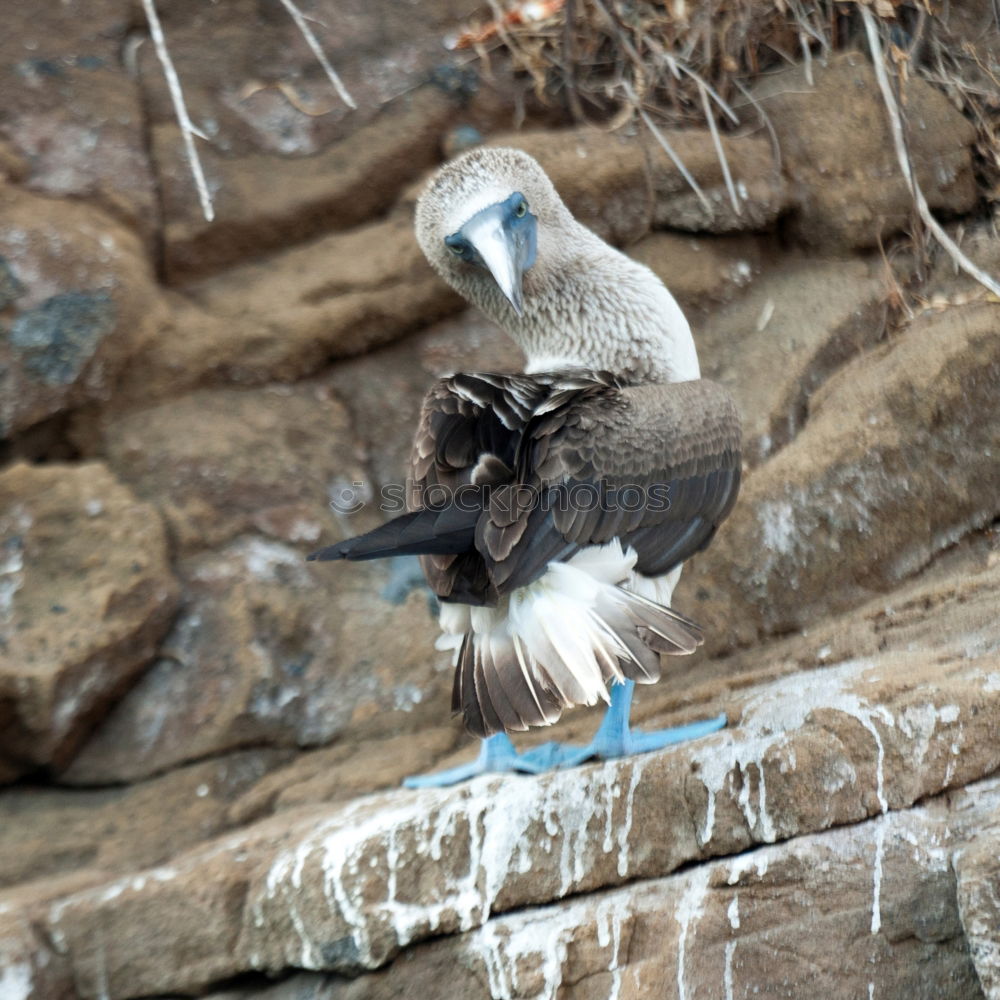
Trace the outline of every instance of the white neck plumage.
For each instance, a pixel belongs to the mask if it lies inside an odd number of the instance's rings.
[[[480,304],[517,341],[527,356],[527,373],[574,368],[607,370],[632,382],[676,382],[700,378],[698,359],[689,324],[675,299],[653,272],[604,243],[581,226],[573,254],[527,273],[524,280],[524,315],[519,318],[499,294]]]

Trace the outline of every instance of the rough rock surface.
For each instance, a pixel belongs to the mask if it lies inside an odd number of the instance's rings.
[[[817,260],[787,261],[767,267],[750,283],[751,264],[739,262],[733,266],[739,276],[746,274],[746,294],[695,326],[705,376],[718,380],[734,393],[743,421],[745,459],[754,466],[790,441],[805,423],[810,395],[834,371],[853,356],[875,345],[884,332],[886,311],[886,274],[882,258],[856,258],[848,260]]]
[[[754,97],[769,118],[780,147],[784,171],[789,178],[792,199],[797,208],[795,226],[799,239],[828,250],[870,247],[908,225],[913,211],[910,193],[899,169],[883,101],[868,55],[850,52],[831,57],[826,65],[814,62],[809,72],[801,65],[762,78],[754,88]],[[942,93],[918,77],[910,77],[905,96],[908,148],[918,181],[931,208],[953,215],[969,210],[977,199],[971,152],[975,129]],[[811,85],[807,73],[812,72],[815,84]]]
[[[979,831],[973,843],[955,853],[954,865],[957,878],[957,893],[959,913],[979,979],[987,1000],[993,1000],[1000,995],[1000,936],[996,930],[1000,925],[1000,846],[998,825],[995,818],[992,823]]]
[[[65,963],[55,958],[27,917],[12,908],[12,912],[0,912],[0,989],[5,997],[17,998],[45,997],[53,1000],[76,1000],[69,971]]]
[[[357,740],[419,729],[430,719],[441,720],[451,682],[448,655],[435,652],[436,614],[414,559],[351,567],[340,564],[305,564],[306,547],[295,547],[253,535],[243,535],[218,552],[182,561],[177,568],[184,583],[182,611],[160,647],[160,657],[117,705],[78,754],[63,779],[74,784],[104,784],[146,777],[181,763],[251,746],[308,747],[348,738]]]
[[[93,206],[52,199],[0,184],[0,373],[0,439],[68,409],[110,397],[118,373],[136,352],[151,340],[163,316],[151,269],[139,237]]]
[[[370,220],[391,205],[400,189],[439,159],[444,130],[457,122],[485,131],[510,120],[509,100],[501,100],[495,88],[479,88],[477,77],[441,46],[441,40],[476,12],[479,5],[468,0],[441,0],[421,5],[418,18],[392,0],[346,5],[323,0],[310,4],[311,25],[358,107],[352,111],[338,96],[286,10],[242,0],[224,7],[185,4],[172,11],[165,21],[193,119],[210,137],[200,150],[217,215],[212,224],[203,219],[159,63],[149,45],[140,52],[140,76],[152,123],[151,141],[164,203],[165,267],[171,282],[186,281],[283,246]],[[246,31],[245,23],[263,20],[257,31]]]
[[[243,532],[256,532],[281,543],[314,545],[338,527],[347,535],[356,527],[327,506],[343,490],[366,477],[347,412],[340,402],[325,386],[273,386],[252,390],[228,388],[202,390],[150,408],[135,410],[105,421],[90,447],[103,453],[114,472],[142,498],[160,508],[177,552],[185,555],[205,548],[218,548]]]
[[[949,854],[974,842],[982,825],[996,827],[1000,791],[994,778],[954,797],[820,835],[809,835],[674,875],[594,894],[569,902],[492,918],[477,930],[419,947],[381,973],[365,975],[350,987],[335,978],[301,973],[276,986],[208,994],[212,1000],[317,1000],[329,996],[386,998],[415,993],[500,997],[634,998],[659,993],[687,999],[760,996],[776,982],[787,997],[850,995],[980,1000],[984,994],[963,939]]]
[[[712,659],[702,650],[678,664],[656,687],[640,690],[640,699],[662,713],[688,704],[706,684],[709,688],[721,679],[740,684],[740,678],[771,679],[814,666],[890,650],[933,650],[947,656],[984,656],[1000,652],[1000,641],[994,627],[994,605],[1000,595],[1000,558],[996,555],[997,537],[993,528],[972,535],[933,561],[928,568],[905,583],[841,615],[811,621],[807,627],[767,643],[767,665],[760,665],[759,647],[749,647]],[[695,605],[700,582],[693,571],[678,587],[676,604],[690,612]]]
[[[0,36],[0,90],[5,95],[0,114],[0,139],[6,139],[10,153],[0,156],[0,163],[18,163],[12,177],[39,192],[64,198],[89,198],[152,241],[158,210],[153,171],[147,153],[141,91],[122,63],[122,50],[133,24],[132,5],[126,0],[92,0],[83,16],[74,4],[10,4],[4,12],[4,29]]]
[[[390,731],[413,731],[437,714],[447,683],[447,659],[433,650],[436,631],[433,604],[413,559],[353,567],[303,562],[307,552],[381,522],[403,494],[377,489],[365,467],[346,410],[327,385],[206,390],[110,421],[102,430],[102,447],[113,469],[143,498],[158,506],[170,531],[184,588],[182,611],[161,646],[161,655],[101,725],[62,778],[67,782],[89,784],[135,780],[184,762],[250,745],[315,746],[340,738],[364,739]],[[374,656],[364,638],[366,628],[386,633]]]
[[[388,208],[396,192],[437,160],[442,130],[464,110],[454,98],[429,84],[413,94],[395,100],[380,117],[320,154],[283,160],[273,155],[249,154],[238,160],[210,153],[206,158],[208,172],[218,193],[219,221],[209,223],[197,214],[197,200],[182,153],[180,132],[173,123],[157,127],[153,137],[167,177],[175,182],[167,187],[166,261],[168,277],[175,283],[190,280],[287,244],[302,241],[330,229],[341,229],[364,222]],[[472,120],[485,127],[499,112],[495,109],[472,114]]]
[[[723,303],[729,302],[749,288],[763,268],[769,246],[757,236],[721,236],[711,239],[661,232],[652,233],[628,249],[628,254],[654,271],[664,282],[692,320],[700,346],[706,343],[705,327],[699,320]]]
[[[926,303],[930,308],[939,311],[956,304],[965,304],[971,301],[989,300],[989,292],[958,267],[952,259],[942,249],[935,253],[935,264],[927,279]],[[996,238],[993,220],[982,220],[977,223],[950,227],[958,239],[963,253],[988,275],[1000,274],[1000,242]]]
[[[176,769],[149,781],[126,785],[76,790],[22,786],[9,789],[0,802],[0,885],[6,889],[24,883],[38,887],[44,880],[57,886],[62,879],[61,893],[73,889],[64,883],[72,878],[98,884],[124,868],[139,869],[159,864],[185,848],[192,847],[232,827],[233,804],[267,774],[292,760],[291,752],[267,749],[243,751]],[[238,814],[246,816],[246,803]]]
[[[130,374],[127,390],[138,396],[144,388],[147,368],[172,373],[176,384],[183,388],[208,380],[258,384],[274,380],[290,381],[313,373],[331,358],[357,355],[395,339],[459,308],[462,300],[435,277],[416,244],[410,213],[397,212],[389,217],[342,233],[335,233],[226,272],[189,289],[186,311],[196,306],[203,320],[197,336],[160,337]]]
[[[726,138],[721,142],[734,183],[736,203],[732,201],[709,129],[667,130],[661,133],[700,188],[701,195],[694,191],[673,160],[650,135],[615,135],[599,129],[581,127],[559,131],[524,131],[496,136],[490,145],[509,145],[525,150],[541,162],[575,216],[616,246],[634,243],[652,227],[696,232],[723,233],[767,230],[789,204],[785,183],[768,139],[758,137]]]
[[[139,501],[101,465],[33,467],[18,463],[0,474],[0,744],[0,775],[7,779],[43,765],[65,765],[91,727],[151,659],[176,607],[177,585],[168,563],[165,534],[155,509]]]
[[[1000,308],[991,304],[975,304],[920,316],[896,340],[843,366],[812,398],[808,419],[798,436],[748,478],[736,510],[711,549],[697,559],[699,602],[688,610],[708,627],[715,650],[752,642],[757,635],[803,627],[821,613],[856,605],[873,594],[888,591],[968,532],[988,525],[1000,515],[998,465],[990,460],[998,444],[996,424],[982,417],[992,409],[1000,379]]]
[[[731,176],[733,191],[729,190],[715,144],[708,130],[663,131],[676,159],[680,160],[699,185],[700,194],[692,189],[675,162],[653,138],[645,138],[654,195],[653,223],[655,227],[695,232],[722,233],[765,230],[771,228],[779,216],[791,203],[790,194],[772,143],[765,135],[747,135],[719,139]]]
[[[728,696],[733,727],[711,738],[675,750],[539,778],[484,778],[457,790],[388,793],[279,822],[280,815],[107,887],[79,890],[48,907],[45,923],[58,951],[71,961],[82,996],[123,997],[192,990],[242,970],[327,969],[348,972],[385,965],[400,949],[433,935],[477,928],[496,914],[635,879],[656,879],[693,860],[743,852],[757,844],[797,838],[768,856],[810,869],[808,833],[911,807],[917,800],[985,778],[1000,766],[997,747],[990,736],[1000,720],[1000,691],[995,658],[950,658],[890,653],[819,669]],[[954,903],[954,879],[946,852],[962,843],[959,822],[935,838],[913,832],[906,817],[879,819],[860,835],[817,837],[815,851],[856,871],[858,900],[842,906],[861,913],[866,931],[896,940],[894,921],[915,919],[905,894],[916,892],[921,879],[895,876],[895,866],[923,843],[929,872],[926,938],[957,943],[935,959],[972,981]],[[140,934],[123,931],[146,925],[157,928],[161,948],[150,954]],[[996,794],[973,796],[977,808],[996,811]],[[689,886],[710,884],[712,867],[700,867]],[[679,923],[699,909],[681,903],[672,909]],[[168,958],[178,953],[189,957],[182,971]],[[556,920],[567,919],[577,906],[560,907]],[[92,930],[99,925],[108,935],[99,946]],[[889,891],[898,877],[903,899]],[[902,959],[890,975],[906,974]],[[944,904],[953,915],[932,916]],[[718,867],[732,874],[731,859]],[[753,892],[744,905],[753,913]]]

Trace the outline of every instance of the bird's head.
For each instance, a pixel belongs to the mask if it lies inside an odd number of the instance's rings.
[[[439,168],[420,197],[416,209],[416,237],[426,257],[443,279],[505,329],[524,351],[527,372],[583,368],[611,371],[638,380],[684,380],[698,377],[697,357],[689,327],[679,306],[655,274],[608,245],[573,218],[540,165],[529,154],[510,148],[478,147]]]
[[[431,265],[455,288],[482,306],[497,300],[497,290],[519,317],[524,313],[524,276],[535,266],[539,251],[539,235],[569,215],[550,181],[535,159],[517,149],[480,147],[441,167],[419,199],[416,211],[416,236]]]

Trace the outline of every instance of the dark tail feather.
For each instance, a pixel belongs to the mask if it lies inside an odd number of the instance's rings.
[[[663,606],[634,594],[628,594],[629,610],[637,625],[637,634],[644,643],[657,652],[672,655],[688,655],[704,642],[704,634],[700,626],[685,616],[671,608]]]
[[[458,554],[470,549],[474,543],[475,527],[479,512],[460,510],[454,507],[442,509],[425,509],[404,514],[381,526],[366,533],[314,552],[307,556],[308,561],[325,561],[343,559],[355,561],[376,559],[402,555]]]

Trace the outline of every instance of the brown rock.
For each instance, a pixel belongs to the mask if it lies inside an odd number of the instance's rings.
[[[59,959],[43,940],[26,912],[16,910],[5,900],[0,905],[0,995],[8,1000],[78,1000],[66,962]]]
[[[105,422],[102,441],[110,462],[141,496],[159,505],[180,553],[213,552],[180,564],[186,584],[186,608],[165,643],[162,656],[116,708],[64,775],[64,781],[82,783],[132,780],[193,759],[247,745],[311,746],[350,734],[352,738],[417,729],[425,717],[447,721],[447,658],[434,654],[435,624],[416,560],[397,560],[385,565],[305,565],[304,556],[310,550],[383,521],[396,494],[383,494],[362,466],[346,411],[328,386],[306,385],[255,390],[207,390]],[[470,346],[471,336],[445,338],[432,333],[419,338],[423,357],[440,361],[461,341]],[[364,508],[350,514],[345,491],[355,494]],[[375,433],[378,417],[374,412],[365,434]]]
[[[341,978],[310,973],[296,973],[276,983],[245,987],[236,987],[206,994],[206,1000],[326,1000],[332,988],[341,990],[337,1000],[349,998],[355,1000],[363,996],[376,996],[379,975],[359,977],[355,980],[345,981]],[[425,980],[423,968],[418,977],[409,978],[406,987],[421,995],[427,995],[426,990],[432,991],[438,987],[440,980],[433,984]],[[469,975],[466,981],[467,989],[456,990],[454,996],[472,996],[482,992],[483,983]],[[429,965],[440,975],[435,962]],[[457,974],[459,970],[452,964],[452,973]]]
[[[49,907],[49,914],[56,929],[52,939],[57,955],[65,955],[72,951],[87,955],[88,968],[83,981],[75,980],[78,997],[96,1000],[100,997],[121,998],[136,996],[135,984],[163,978],[163,931],[173,927],[171,946],[176,946],[175,959],[184,963],[184,980],[206,984],[223,977],[229,964],[219,949],[219,942],[212,931],[231,922],[246,890],[250,866],[231,852],[218,856],[216,869],[200,873],[210,881],[185,885],[183,891],[175,892],[177,869],[172,866],[161,866],[113,882],[105,888],[117,902],[116,916],[82,942],[63,936],[61,929],[63,910],[73,908],[77,896],[69,896]],[[116,941],[141,935],[146,943],[128,971],[102,965],[116,948]],[[143,897],[154,886],[159,890],[160,914],[158,926],[138,930]],[[231,864],[223,882],[222,867]]]
[[[5,221],[0,234],[0,327],[6,327],[0,341],[0,439],[84,402],[107,400],[121,368],[155,333],[164,315],[156,286],[138,237],[91,206],[45,198],[0,185],[0,213]]]
[[[525,150],[540,161],[575,217],[616,246],[632,244],[644,236],[651,227],[722,233],[769,229],[787,202],[784,183],[767,140],[758,137],[726,138],[721,141],[736,185],[739,211],[730,202],[714,143],[708,130],[666,131],[670,144],[701,187],[707,203],[703,203],[661,147],[645,132],[639,137],[613,134],[592,127],[551,131],[524,131],[491,137],[489,145],[508,145]]]
[[[808,81],[804,65],[762,77],[752,91],[773,125],[797,209],[795,228],[802,241],[828,249],[870,247],[908,225],[914,210],[912,198],[899,170],[884,104],[868,56],[848,51],[830,57],[825,66],[813,61],[814,86]],[[904,91],[909,153],[919,182],[931,208],[951,214],[965,212],[974,205],[977,195],[970,150],[975,136],[975,129],[939,90],[912,74]]]
[[[309,9],[311,29],[357,105],[353,110],[339,98],[305,38],[282,6],[260,5],[251,0],[233,0],[226,9],[189,2],[172,4],[160,14],[194,122],[207,126],[219,151],[234,156],[270,152],[291,158],[315,155],[378,117],[387,103],[432,79],[440,90],[468,100],[478,91],[475,74],[463,74],[442,42],[446,35],[482,9],[469,0],[430,0],[422,5],[419,20],[390,0],[343,4],[317,0]],[[174,109],[154,51],[142,49],[137,59],[152,120],[158,124],[174,121]]]
[[[275,812],[303,807],[344,801],[377,791],[398,789],[405,777],[434,770],[437,762],[461,743],[468,752],[469,737],[446,719],[443,700],[437,726],[426,723],[417,730],[368,740],[345,740],[328,747],[298,753],[286,766],[276,769],[262,778],[255,786],[233,802],[227,814],[233,824],[247,823]]]
[[[1000,942],[996,930],[1000,923],[1000,810],[996,810],[979,830],[976,841],[955,854],[959,914],[980,983],[987,1000],[996,1000],[1000,995]]]
[[[415,949],[408,959],[363,980],[365,997],[386,998],[434,976],[438,990],[453,995],[473,995],[468,986],[479,981],[488,996],[635,997],[669,994],[690,1000],[764,995],[841,998],[872,996],[979,1000],[981,995],[958,921],[947,851],[975,838],[975,821],[989,812],[963,797],[972,814],[960,830],[949,829],[947,809],[917,808],[857,826],[801,838],[665,878],[490,920],[480,931]],[[983,790],[996,805],[997,785],[987,782]]]
[[[691,319],[695,313],[709,314],[720,304],[729,302],[745,291],[763,269],[765,248],[757,238],[749,236],[698,237],[654,231],[628,250],[629,256],[649,267],[666,285]],[[701,323],[695,325],[696,338],[703,349]]]
[[[189,558],[178,567],[185,582],[184,609],[161,648],[161,656],[116,706],[62,776],[65,782],[88,784],[136,780],[182,763],[248,746],[318,746],[336,739],[358,740],[417,730],[429,720],[445,722],[451,681],[449,655],[435,652],[436,614],[414,558],[375,564],[306,564],[304,556],[311,546],[296,548],[257,536],[243,535],[218,553]]]
[[[148,408],[104,420],[98,445],[112,468],[141,498],[159,506],[178,552],[186,554],[205,548],[218,548],[243,532],[254,531],[284,543],[315,545],[339,524],[327,506],[331,498],[358,482],[363,496],[365,474],[345,407],[324,386],[273,386],[261,389],[206,389]]]
[[[128,373],[123,391],[133,398],[142,398],[150,371],[169,373],[157,388],[161,394],[215,379],[248,384],[295,380],[316,371],[332,358],[357,355],[398,338],[460,308],[462,300],[434,274],[417,246],[410,215],[401,213],[376,223],[324,237],[308,245],[287,250],[259,263],[241,266],[191,289],[194,302],[178,300],[173,336],[160,335]]]
[[[64,895],[80,886],[63,886],[57,890],[41,889],[42,880],[57,886],[60,879],[85,878],[91,882],[104,882],[122,872],[142,869],[163,863],[179,853],[225,831],[233,825],[230,815],[235,803],[265,775],[289,760],[289,752],[253,749],[182,767],[149,781],[127,786],[77,789],[20,784],[0,791],[0,887],[22,886],[23,894],[36,901],[46,895]],[[7,889],[0,896],[0,910],[14,895]]]
[[[84,18],[71,4],[13,4],[5,12],[4,30],[0,36],[0,91],[5,95],[0,114],[0,137],[5,138],[19,167],[13,175],[32,189],[53,196],[91,199],[151,240],[158,212],[152,173],[146,153],[143,110],[137,86],[122,63],[121,53],[134,23],[132,5],[126,0],[93,0]],[[0,170],[12,160],[0,154]]]
[[[744,456],[754,466],[794,438],[804,424],[810,396],[831,373],[856,354],[875,345],[884,332],[887,292],[882,258],[835,261],[813,260],[784,261],[759,276],[741,299],[717,311],[694,329],[704,375],[722,382],[733,392],[743,418]]]
[[[790,195],[770,141],[763,135],[723,136],[719,141],[732,179],[735,203],[727,185],[716,145],[707,129],[695,130],[662,130],[674,153],[701,187],[704,200],[692,188],[672,159],[652,136],[644,135],[643,140],[649,159],[654,194],[653,227],[696,232],[725,233],[766,230],[772,228],[778,217],[790,205]]]
[[[927,563],[934,554],[997,517],[1000,488],[994,466],[982,458],[997,449],[996,426],[982,416],[992,411],[1000,382],[1000,309],[983,303],[921,316],[895,341],[846,365],[812,397],[809,420],[797,438],[747,478],[737,507],[710,550],[695,559],[699,603],[684,606],[709,631],[711,650],[752,642],[759,635],[794,629],[883,593]]]
[[[684,982],[713,981],[697,971],[704,961],[722,961],[721,953],[694,945],[700,898],[690,886],[747,886],[750,871],[774,872],[758,895],[747,891],[736,912],[753,927],[757,905],[785,890],[806,915],[829,911],[802,900],[802,886],[839,900],[853,918],[848,937],[879,948],[906,939],[915,947],[954,940],[940,974],[973,975],[956,913],[948,853],[971,837],[998,802],[995,780],[969,792],[968,808],[936,817],[934,806],[912,811],[913,802],[989,775],[1000,765],[1000,750],[990,736],[1000,721],[1000,690],[993,656],[976,659],[909,653],[877,656],[800,674],[729,695],[734,728],[666,752],[533,778],[492,777],[450,790],[384,793],[334,809],[276,817],[174,860],[169,866],[75,893],[50,907],[44,925],[72,965],[82,996],[95,996],[103,981],[111,998],[197,990],[213,979],[250,969],[276,972],[290,968],[349,971],[382,966],[401,948],[431,936],[476,928],[499,913],[637,879],[657,878],[692,860],[742,852],[755,844],[800,838],[753,858],[730,860],[680,876],[677,905],[663,906],[662,890],[655,890],[657,913],[674,914],[690,948],[656,947],[660,962],[682,954]],[[888,811],[911,811],[813,839],[804,835]],[[887,954],[880,976],[907,976],[915,955]],[[490,947],[502,925],[491,922],[471,940]],[[503,974],[545,975],[528,957]],[[107,947],[99,955],[93,940],[97,925],[107,930]],[[582,898],[558,913],[570,925],[569,913],[593,903]],[[159,948],[146,948],[144,928],[156,927]],[[525,946],[538,947],[539,927],[524,935]],[[720,900],[722,915],[732,913],[732,894]],[[745,969],[766,974],[764,958]]]
[[[955,305],[988,298],[990,294],[986,288],[957,266],[953,258],[939,245],[929,248],[933,255],[934,265],[922,284],[920,290],[922,305],[936,311]],[[949,227],[951,234],[957,241],[963,254],[985,273],[992,276],[1000,275],[1000,242],[996,237],[992,219]]]
[[[27,159],[10,143],[0,140],[0,178],[16,183],[22,182],[27,176],[30,168]]]
[[[721,681],[740,687],[828,664],[890,652],[904,653],[915,649],[954,657],[987,655],[996,649],[996,608],[1000,599],[1000,537],[988,529],[967,538],[935,559],[911,580],[846,613],[809,622],[796,633],[769,641],[765,647],[752,647],[709,659],[701,651],[670,664],[672,668],[655,686],[640,689],[634,715],[637,719],[657,718],[695,705]],[[674,604],[684,612],[697,606],[698,573],[691,571],[678,589]]]
[[[167,628],[176,604],[177,587],[168,565],[164,531],[155,510],[135,498],[101,464],[33,467],[18,463],[0,475],[0,550],[3,554],[0,601],[3,640],[0,651],[0,772],[7,780],[37,766],[63,766],[90,729],[153,656],[156,643]]]
[[[214,206],[217,216],[211,223],[204,219],[183,150],[179,129],[173,124],[160,125],[154,133],[155,153],[168,181],[165,230],[167,278],[174,283],[184,282],[332,230],[342,230],[374,219],[392,204],[401,187],[438,161],[442,132],[460,111],[455,101],[437,88],[425,87],[390,104],[383,114],[340,143],[309,157],[284,159],[275,155],[249,154],[236,159],[209,151],[202,154],[203,164],[215,191]]]
[[[389,0],[346,8],[323,0],[310,7],[311,26],[358,106],[353,111],[338,97],[310,48],[285,10],[244,0],[221,8],[194,4],[171,11],[165,25],[192,118],[211,138],[199,148],[217,215],[212,223],[204,220],[160,67],[150,46],[140,52],[141,77],[153,122],[152,142],[164,199],[166,272],[172,282],[186,281],[291,244],[371,220],[394,202],[399,190],[438,160],[444,132],[458,120],[485,131],[509,115],[509,101],[479,83],[474,67],[465,66],[441,46],[441,39],[478,8],[476,3],[443,0],[422,6],[418,19]]]

